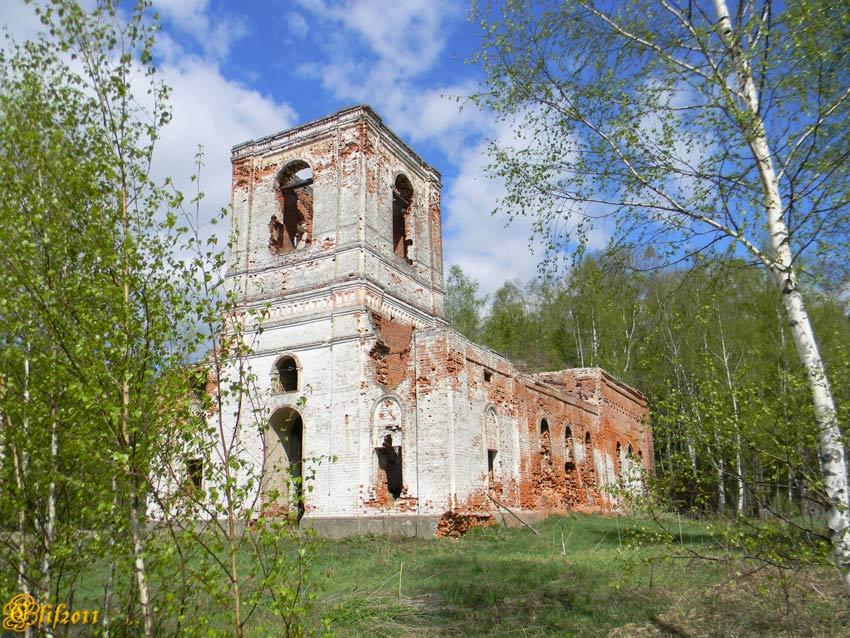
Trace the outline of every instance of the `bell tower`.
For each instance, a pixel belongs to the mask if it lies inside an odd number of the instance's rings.
[[[324,301],[284,313],[292,320],[298,315],[337,308],[355,287],[354,302],[371,306],[390,299],[422,326],[442,321],[444,313],[440,202],[440,175],[401,141],[369,106],[356,106],[305,125],[233,147],[232,224],[237,238],[229,259],[228,278],[246,306],[271,303],[273,320],[280,305],[323,292]]]

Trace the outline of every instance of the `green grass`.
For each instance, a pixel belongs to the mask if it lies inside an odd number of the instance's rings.
[[[372,537],[326,543],[316,568],[327,576],[321,603],[322,612],[330,618],[335,636],[772,636],[784,635],[846,636],[850,617],[835,574],[824,569],[811,588],[810,573],[800,573],[782,580],[763,571],[744,577],[735,576],[745,565],[670,559],[671,547],[659,544],[632,545],[640,529],[652,524],[628,518],[576,515],[549,519],[539,526],[539,537],[524,529],[478,529],[459,540],[403,540]],[[682,529],[682,546],[675,552],[684,555],[689,548],[711,553],[711,537],[702,526],[685,522]]]
[[[320,583],[314,627],[320,627],[320,617],[329,621],[334,637],[371,636],[516,636],[707,637],[850,636],[850,610],[834,569],[810,568],[794,572],[760,569],[746,561],[694,560],[689,554],[720,555],[706,524],[673,521],[676,544],[663,543],[646,533],[654,523],[636,518],[576,514],[550,518],[538,525],[539,537],[524,528],[508,529],[497,527],[475,529],[461,539],[418,540],[365,537],[322,542],[310,581]],[[261,604],[248,626],[247,636],[281,636],[280,622]],[[79,589],[77,607],[98,606],[104,570]],[[227,633],[226,614],[207,601],[201,604],[211,625]],[[247,553],[240,560],[244,565],[252,559]]]

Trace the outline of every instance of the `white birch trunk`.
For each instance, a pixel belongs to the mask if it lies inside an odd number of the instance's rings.
[[[727,504],[725,485],[725,474],[726,470],[725,465],[725,461],[716,430],[715,432],[715,444],[717,451],[717,464],[716,464],[718,476],[718,510],[721,514],[725,512]]]
[[[745,105],[753,122],[753,129],[748,136],[748,143],[755,157],[765,197],[768,228],[772,247],[776,254],[773,271],[782,293],[783,303],[800,362],[804,367],[811,392],[818,431],[818,450],[823,483],[831,505],[827,518],[835,562],[840,572],[846,592],[850,596],[850,508],[845,452],[829,381],[798,284],[791,253],[789,232],[782,214],[783,207],[779,187],[763,122],[759,114],[758,95],[748,61],[741,54],[732,32],[732,25],[726,0],[714,0],[721,36],[731,55],[746,101]]]
[[[735,448],[736,478],[737,496],[736,509],[739,514],[743,514],[745,505],[745,484],[743,474],[743,468],[741,448],[741,442],[739,408],[737,398],[729,364],[729,357],[725,342],[725,337],[721,321],[718,316],[718,324],[721,341],[722,357],[728,389],[730,393],[733,407],[733,414],[735,426]]]
[[[27,562],[26,557],[27,552],[26,535],[26,520],[25,499],[20,502],[19,518],[18,522],[20,535],[19,544],[19,580],[20,592],[29,593],[29,585],[26,575]],[[26,449],[16,456],[16,477],[19,496],[23,497],[24,479],[28,467]],[[24,363],[24,373],[23,394],[27,411],[29,408],[30,397],[29,388],[30,364],[28,353],[29,344],[27,342]],[[29,421],[26,415],[23,421],[23,432],[26,439],[29,435]],[[25,638],[30,638],[32,634],[32,628],[28,626],[25,630]]]
[[[42,586],[39,600],[43,602],[49,600],[52,565],[53,547],[55,539],[56,505],[56,487],[55,474],[57,470],[58,444],[58,431],[55,406],[52,410],[51,427],[50,468],[51,475],[48,487],[48,498],[46,506],[46,518],[44,534],[43,547],[44,554],[42,558],[41,575]],[[48,637],[53,635],[52,628],[45,625],[43,630]]]
[[[735,458],[737,481],[737,492],[736,511],[743,516],[746,504],[745,499],[745,484],[743,478],[743,467],[740,432],[736,432],[735,451]]]
[[[111,524],[113,525],[112,536],[110,539],[110,556],[109,574],[105,589],[103,611],[102,615],[103,621],[103,638],[110,638],[111,611],[116,567],[116,561],[114,551],[114,523],[115,517],[118,507],[118,487],[116,478],[113,474],[112,483],[113,500],[111,512]]]

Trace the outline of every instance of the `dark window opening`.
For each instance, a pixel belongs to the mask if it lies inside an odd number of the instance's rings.
[[[401,446],[392,446],[392,434],[387,434],[384,439],[382,446],[375,450],[378,458],[379,468],[385,473],[386,479],[387,491],[392,495],[393,499],[398,499],[402,493],[403,485],[402,462],[402,450]]]
[[[615,453],[617,468],[617,473],[622,476],[623,471],[623,467],[622,448],[621,443],[617,440],[615,449]]]
[[[568,425],[565,430],[565,471],[568,472],[575,470],[575,463],[573,445],[572,433],[571,429]]]
[[[409,214],[413,197],[413,189],[408,179],[403,175],[398,175],[393,188],[392,207],[393,250],[396,255],[409,262],[409,248],[413,242],[409,235]]]
[[[302,417],[295,409],[285,407],[275,411],[269,422],[269,438],[266,442],[264,462],[265,466],[264,473],[268,473],[268,481],[264,481],[264,488],[267,492],[268,503],[273,510],[296,511],[299,521],[305,511],[305,495],[303,461],[303,443],[304,431]]]
[[[281,391],[288,392],[297,390],[298,384],[298,372],[297,365],[294,358],[286,356],[280,359],[276,365],[278,373],[280,387]]]
[[[311,168],[306,162],[296,161],[289,164],[281,173],[278,184],[278,191],[280,210],[280,218],[277,214],[272,215],[269,225],[269,247],[272,252],[281,253],[304,247],[312,242],[313,222],[313,177]]]
[[[190,486],[194,489],[199,490],[202,488],[203,480],[203,463],[202,459],[195,458],[187,460],[187,478],[188,476]]]
[[[549,427],[548,423],[546,419],[542,419],[540,425],[540,454],[548,454],[549,448]]]
[[[497,454],[497,450],[490,449],[487,456],[488,470],[488,478],[490,483],[495,482],[495,462]]]
[[[492,371],[484,369],[484,378],[485,382],[490,382],[492,379]]]
[[[585,463],[592,463],[592,455],[591,436],[589,432],[587,432],[584,437],[585,451]]]
[[[303,517],[305,510],[305,499],[303,469],[303,424],[300,414],[290,428],[287,453],[290,462],[289,467],[290,479],[294,486],[295,497],[297,506],[297,517],[299,521]]]

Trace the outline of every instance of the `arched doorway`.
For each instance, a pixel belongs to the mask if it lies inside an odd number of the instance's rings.
[[[264,478],[263,483],[264,491],[263,500],[265,509],[291,511],[292,506],[296,508],[299,521],[304,512],[303,461],[303,422],[300,413],[292,407],[283,407],[274,412],[270,419],[265,441]]]

